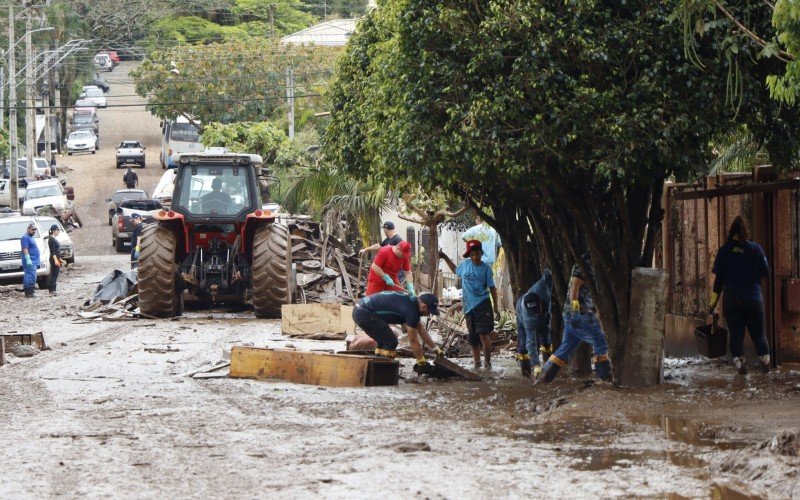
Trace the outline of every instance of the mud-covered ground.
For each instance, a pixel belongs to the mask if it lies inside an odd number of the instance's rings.
[[[68,158],[86,227],[72,233],[77,245],[77,264],[64,271],[58,297],[41,294],[38,300],[24,300],[19,285],[0,287],[0,333],[42,331],[51,349],[26,360],[10,356],[0,375],[0,498],[85,497],[220,498],[307,497],[427,498],[546,497],[734,497],[735,492],[778,498],[800,497],[799,437],[772,438],[784,430],[800,428],[800,371],[783,370],[768,374],[734,375],[732,368],[699,359],[667,360],[665,385],[645,390],[630,390],[561,375],[551,387],[533,386],[522,378],[509,354],[500,357],[484,382],[416,380],[405,360],[401,373],[407,378],[397,387],[342,389],[234,379],[193,379],[186,374],[216,363],[231,345],[248,342],[263,346],[342,350],[344,342],[302,341],[282,337],[278,321],[255,320],[250,312],[191,311],[179,319],[120,322],[77,322],[76,310],[98,281],[115,268],[127,267],[127,255],[113,253],[103,199],[120,184],[109,145],[125,137],[148,141],[149,168],[139,171],[146,189],[153,189],[161,170],[157,163],[158,122],[142,111],[108,109],[103,117],[104,151],[97,155]],[[112,81],[112,95],[133,94],[132,90]]]

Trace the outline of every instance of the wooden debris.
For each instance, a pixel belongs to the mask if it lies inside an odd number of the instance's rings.
[[[481,376],[472,371],[466,369],[454,362],[446,358],[440,358],[434,358],[434,365],[440,368],[442,368],[468,380],[477,381],[481,380]]]
[[[282,349],[274,349],[234,346],[232,352],[230,376],[234,378],[246,378],[261,379],[274,378],[296,383],[340,387],[359,387],[385,385],[398,385],[399,376],[399,363],[395,360],[370,356],[347,355],[298,351]]]
[[[354,333],[355,325],[352,319],[352,307],[336,303],[323,303],[319,304],[286,304],[281,307],[281,325],[283,334],[293,337],[322,340],[344,340],[349,333]]]
[[[46,344],[43,336],[43,332],[38,332],[31,334],[6,334],[0,335],[0,339],[4,344],[4,352],[10,352],[15,346],[22,345],[30,345],[34,346],[41,351],[50,349]]]
[[[138,294],[132,294],[125,298],[104,303],[99,301],[81,307],[77,314],[79,318],[88,322],[95,321],[132,321],[141,318],[156,319],[152,317],[142,314],[138,309]]]

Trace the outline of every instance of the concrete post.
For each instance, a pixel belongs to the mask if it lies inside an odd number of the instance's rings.
[[[9,101],[9,146],[10,152],[9,156],[10,164],[10,207],[13,209],[19,209],[18,196],[18,141],[17,118],[17,103],[16,80],[14,76],[16,72],[15,44],[14,15],[13,3],[9,3],[8,49]]]

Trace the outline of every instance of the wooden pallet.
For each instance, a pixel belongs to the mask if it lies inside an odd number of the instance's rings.
[[[397,385],[399,380],[399,363],[395,360],[372,356],[335,354],[292,350],[288,349],[275,349],[235,346],[231,352],[230,377],[237,378],[265,379],[272,378],[296,383],[337,387],[357,387]]]

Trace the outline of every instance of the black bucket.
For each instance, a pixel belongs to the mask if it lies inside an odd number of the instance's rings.
[[[712,358],[722,357],[726,355],[727,349],[728,331],[718,326],[717,321],[718,318],[715,316],[712,324],[702,326],[695,329],[694,333],[698,352],[705,357]]]

